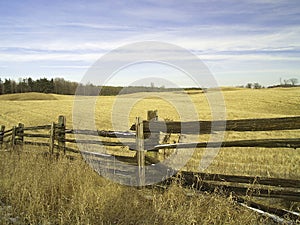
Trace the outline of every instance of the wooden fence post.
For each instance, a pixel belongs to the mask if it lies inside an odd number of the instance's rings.
[[[149,110],[147,113],[147,119],[148,121],[153,120],[157,121],[158,119],[158,117],[157,110]]]
[[[24,138],[24,124],[20,123],[19,122],[16,134],[18,137],[18,141],[21,143],[19,144],[23,144]]]
[[[141,118],[137,116],[136,121],[136,148],[137,152],[138,170],[139,181],[138,185],[141,186],[145,186],[145,156],[144,143],[143,126],[143,122]]]
[[[147,139],[144,141],[146,142],[145,144],[146,146],[151,148],[159,144],[160,136],[160,132],[155,131],[151,133],[150,136],[146,136],[143,138]],[[147,120],[149,123],[150,129],[151,127],[151,122],[156,121],[158,121],[158,115],[157,110],[150,110],[148,111],[147,112]],[[148,153],[148,156],[155,158],[155,159],[158,158],[158,152],[153,151]]]
[[[58,134],[58,143],[59,151],[63,151],[64,155],[66,151],[65,146],[65,134],[66,118],[64,116],[60,115],[58,118],[58,124],[57,126],[58,130],[57,128]]]
[[[0,127],[0,148],[2,148],[3,142],[4,136],[3,138],[4,135],[5,127],[6,126],[2,125]]]
[[[50,137],[49,150],[50,154],[53,154],[54,153],[54,149],[55,133],[55,124],[54,121],[51,125],[50,133]]]
[[[16,149],[15,148],[16,140],[16,126],[13,126],[12,130],[11,143],[12,150]]]

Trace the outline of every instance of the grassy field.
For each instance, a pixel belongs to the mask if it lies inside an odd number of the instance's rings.
[[[0,153],[0,159],[0,224],[9,224],[15,219],[21,224],[197,224],[268,224],[272,222],[260,216],[235,204],[232,199],[218,194],[205,194],[197,195],[191,190],[184,189],[174,184],[170,190],[163,192],[156,190],[139,190],[114,184],[98,176],[85,164],[80,160],[70,161],[66,159],[61,159],[57,161],[50,161],[39,154],[16,154]],[[250,148],[223,148],[206,171],[216,173],[289,178],[300,179],[300,151],[286,148],[278,149]],[[269,89],[253,90],[245,89],[223,88],[223,94],[225,101],[227,119],[280,117],[300,115],[300,88]],[[9,127],[21,122],[28,126],[48,124],[57,120],[58,115],[65,115],[67,119],[67,127],[72,128],[73,96],[45,95],[34,93],[29,94],[0,96],[0,123]],[[127,130],[134,123],[136,115],[146,118],[147,110],[158,109],[160,119],[176,120],[180,119],[175,107],[164,99],[171,99],[178,102],[179,106],[185,107],[185,99],[183,93],[162,93],[160,98],[146,94],[135,94],[125,95],[118,98],[124,102],[136,102],[130,110],[129,116],[118,129]],[[111,110],[115,104],[117,97],[107,97],[98,97],[96,108],[96,124],[98,129],[114,129],[111,124]],[[300,137],[300,131],[274,131],[270,132],[227,132],[224,140],[240,140],[244,139]],[[196,92],[188,92],[190,97],[194,103],[201,120],[211,120],[211,112],[204,93]],[[204,149],[197,149],[185,169],[196,171]],[[121,107],[115,109],[117,115],[124,116]],[[201,135],[200,141],[208,140],[209,135]],[[35,149],[37,153],[41,149]]]
[[[300,179],[300,151],[286,148],[278,149],[250,148],[222,148],[219,153],[207,171],[214,173],[227,173],[227,174],[280,177],[293,178]],[[175,107],[164,99],[176,101],[179,106],[184,109],[186,104],[186,98],[184,94],[180,93],[160,93],[160,99],[152,93],[138,93],[115,97],[104,96],[98,98],[95,108],[95,120],[97,129],[114,130],[127,130],[135,121],[136,116],[146,117],[147,110],[151,110],[158,109],[158,114],[161,119],[175,120],[180,120],[179,114]],[[223,92],[226,108],[226,119],[258,118],[263,118],[293,116],[300,115],[300,88],[290,88],[262,89],[258,90],[234,88],[223,88]],[[28,94],[20,94],[0,96],[0,124],[4,124],[9,127],[21,122],[28,126],[47,124],[57,120],[58,115],[65,115],[67,119],[67,127],[72,128],[72,115],[74,96],[48,95],[44,94],[30,93]],[[277,131],[255,132],[226,132],[225,136],[225,140],[235,140],[269,138],[300,138],[300,131]],[[197,110],[200,119],[205,120],[211,119],[211,112],[205,94],[198,91],[192,91],[188,93]],[[186,169],[191,170],[197,170],[199,163],[204,151],[203,149],[197,149],[191,161],[187,164]],[[117,127],[112,127],[112,108],[116,117],[120,121],[116,121]],[[124,109],[132,102],[136,103],[129,110],[129,115],[124,114]],[[207,141],[210,135],[201,135],[198,141]],[[116,107],[118,101],[123,103],[124,105]],[[186,120],[188,120],[189,111],[186,112]]]
[[[300,114],[300,106],[299,102],[300,92],[300,88],[278,88],[274,89],[261,89],[257,90],[247,89],[224,89],[223,94],[226,106],[226,113],[227,119],[258,118],[293,116]],[[49,94],[29,93],[21,94],[4,95],[0,96],[1,111],[0,112],[0,124],[4,124],[8,126],[12,126],[21,121],[26,125],[37,125],[57,120],[57,116],[62,114],[66,116],[68,120],[68,125],[71,126],[72,119],[72,111],[74,96],[69,96]],[[186,104],[184,95],[179,93],[160,93],[161,98],[151,97],[152,93],[144,94],[139,93],[135,94],[130,94],[119,97],[126,101],[138,100],[143,96],[145,99],[138,101],[131,110],[130,116],[128,119],[128,128],[135,120],[136,115],[146,118],[147,110],[158,109],[160,118],[168,118],[174,120],[178,120],[178,114],[175,108],[170,104],[162,99],[165,96],[177,102],[183,106]],[[117,97],[111,96],[103,96],[98,98],[96,109],[96,121],[98,129],[111,129],[111,110]],[[200,119],[211,119],[211,113],[205,94],[197,92],[194,95],[191,91],[189,95],[194,103],[199,115]]]

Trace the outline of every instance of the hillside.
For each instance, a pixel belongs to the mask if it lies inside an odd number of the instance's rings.
[[[31,92],[27,93],[20,93],[12,94],[0,95],[0,101],[25,101],[42,100],[57,100],[57,98],[52,94],[47,94],[34,92]]]

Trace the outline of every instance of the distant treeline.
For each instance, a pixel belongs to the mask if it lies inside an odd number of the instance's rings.
[[[285,84],[280,84],[282,85],[278,85],[268,86],[268,88],[277,88],[282,87],[283,88],[296,87],[300,87],[300,85]]]
[[[62,78],[49,79],[45,78],[34,80],[31,78],[20,79],[17,81],[11,79],[7,79],[1,80],[1,77],[0,80],[0,94],[24,93],[29,92],[53,93],[58,94],[65,94],[69,95],[74,94],[77,88],[78,84],[79,83],[67,81]]]
[[[31,78],[20,79],[17,81],[10,79],[0,80],[0,95],[7,94],[33,92],[48,93],[70,95],[74,95],[77,90],[77,94],[89,96],[101,95],[108,96],[121,94],[125,94],[141,92],[158,92],[177,91],[183,89],[175,88],[166,88],[163,86],[159,87],[155,87],[152,83],[150,87],[138,86],[121,87],[109,86],[104,86],[100,87],[89,83],[87,84],[83,84],[66,80],[62,78],[58,78],[52,79],[42,78],[34,80]],[[200,90],[200,88],[187,88],[187,90],[194,89]]]

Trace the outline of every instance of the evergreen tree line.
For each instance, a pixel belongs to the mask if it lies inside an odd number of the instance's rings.
[[[122,94],[126,94],[140,92],[158,92],[175,91],[181,89],[174,88],[156,87],[152,82],[150,87],[138,86],[122,87],[108,86],[104,86],[100,87],[89,83],[84,85],[80,83],[75,82],[67,81],[62,78],[58,78],[52,79],[42,78],[35,80],[31,78],[19,79],[17,81],[10,79],[6,79],[2,80],[0,77],[0,95],[7,94],[33,92],[48,93],[69,95],[73,95],[76,93],[80,95],[91,96],[101,95],[108,96]]]
[[[20,79],[17,81],[10,79],[6,79],[2,80],[0,77],[0,94],[10,94],[17,93],[36,92],[45,93],[64,94],[71,95],[75,93],[78,83],[64,80],[63,78],[59,78],[51,79],[43,78],[35,80],[31,78]]]
[[[0,77],[0,95],[4,94],[23,93],[31,92],[48,93],[68,95],[74,95],[77,90],[77,94],[90,96],[94,96],[99,94],[99,87],[89,83],[84,85],[79,83],[75,82],[68,81],[62,78],[58,78],[52,79],[42,78],[34,80],[32,78],[18,79],[18,81],[11,79],[6,79],[2,80]],[[103,87],[101,90],[101,95],[117,95],[122,88],[120,87]]]

